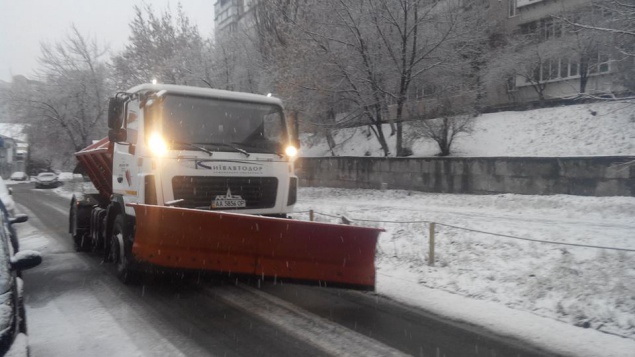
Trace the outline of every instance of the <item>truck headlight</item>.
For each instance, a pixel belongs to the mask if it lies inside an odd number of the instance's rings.
[[[156,156],[161,157],[165,155],[167,153],[168,147],[166,142],[159,133],[153,133],[150,137],[148,143],[150,149],[152,153]]]
[[[292,145],[288,145],[285,150],[285,154],[290,158],[292,158],[292,159],[296,157],[298,153],[298,150]]]

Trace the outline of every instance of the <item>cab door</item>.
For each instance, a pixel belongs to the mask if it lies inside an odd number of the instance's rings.
[[[138,100],[131,100],[126,105],[124,122],[123,125],[126,130],[126,142],[114,143],[113,160],[113,194],[123,197],[125,203],[138,203],[139,199],[140,183],[138,175],[139,172],[137,142],[138,142],[140,119],[140,112]],[[132,208],[128,213],[129,208],[125,207],[128,214],[134,213]]]

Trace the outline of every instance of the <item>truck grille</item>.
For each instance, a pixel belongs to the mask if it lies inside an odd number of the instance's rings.
[[[206,209],[210,209],[212,201],[219,195],[225,196],[230,191],[232,196],[239,196],[246,201],[246,207],[242,208],[219,208],[219,210],[244,209],[257,209],[274,207],[276,198],[278,183],[278,179],[274,177],[213,177],[191,176],[175,176],[172,180],[172,184],[175,200],[183,199],[184,201],[178,205],[180,207]]]

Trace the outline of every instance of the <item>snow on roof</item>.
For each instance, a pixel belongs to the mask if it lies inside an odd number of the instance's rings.
[[[27,134],[23,132],[25,126],[24,124],[8,123],[0,123],[0,135],[6,136],[15,140],[26,142],[28,141]]]
[[[205,97],[243,101],[254,102],[278,105],[282,106],[281,100],[277,98],[263,95],[249,93],[228,91],[224,90],[208,88],[186,86],[166,84],[143,84],[134,87],[128,90],[127,93],[146,92],[151,91],[153,92],[165,90],[169,93],[174,93]]]

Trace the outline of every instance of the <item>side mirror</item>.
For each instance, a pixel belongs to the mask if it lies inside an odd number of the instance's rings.
[[[23,250],[15,254],[10,260],[12,269],[18,271],[26,270],[34,267],[38,265],[42,262],[42,258],[39,252],[31,250]]]
[[[109,99],[108,120],[108,127],[111,129],[120,129],[123,123],[123,119],[125,99],[121,97],[114,97]]]
[[[110,141],[111,142],[116,143],[121,142],[125,142],[127,139],[127,133],[126,129],[120,128],[118,129],[110,129],[108,133],[108,137]]]
[[[17,214],[16,216],[9,219],[9,223],[12,224],[22,223],[28,221],[28,215],[24,214]]]

